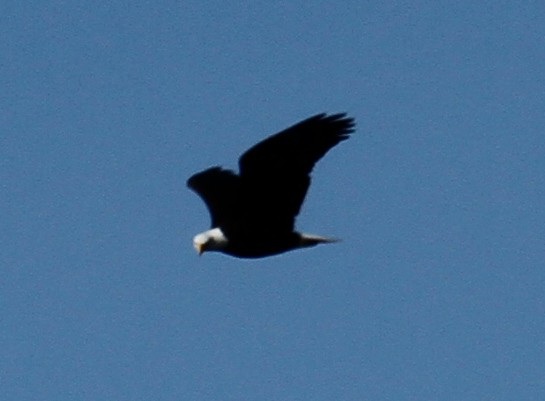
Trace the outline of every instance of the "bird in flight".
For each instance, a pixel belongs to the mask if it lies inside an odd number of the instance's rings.
[[[344,113],[329,115],[324,113],[313,116],[263,140],[245,152],[239,159],[239,174],[216,166],[193,175],[187,182],[188,187],[196,192],[206,204],[211,218],[211,229],[197,235],[193,238],[193,244],[199,255],[206,251],[216,251],[240,258],[258,258],[283,253],[295,249],[314,246],[323,243],[335,242],[335,239],[295,231],[295,219],[299,213],[311,181],[310,174],[316,162],[322,158],[329,150],[340,142],[347,139],[354,130],[355,121]]]

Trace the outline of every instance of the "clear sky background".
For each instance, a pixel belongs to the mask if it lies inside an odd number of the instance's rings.
[[[541,1],[207,1],[7,1],[0,15],[0,267],[0,384],[3,400],[131,400],[465,400],[545,400],[545,4]],[[261,139],[315,113],[344,111],[357,118],[358,132],[330,152],[314,170],[314,181],[297,226],[305,231],[342,238],[343,242],[254,261],[240,260],[216,253],[198,257],[191,244],[193,235],[208,228],[209,217],[202,201],[184,186],[189,175],[215,164],[236,169],[238,155]]]

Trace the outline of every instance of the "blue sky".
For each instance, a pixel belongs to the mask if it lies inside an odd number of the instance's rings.
[[[545,137],[545,7],[542,2],[487,1],[207,2],[158,1],[153,2],[7,1],[2,8],[0,30],[0,178],[1,182],[0,381],[4,400],[474,400],[545,400]],[[347,112],[358,120],[358,131],[321,160],[297,226],[305,231],[342,238],[343,242],[250,262],[217,254],[195,255],[191,242],[193,235],[208,228],[209,219],[202,201],[184,186],[189,175],[215,164],[236,169],[238,156],[257,141],[306,117],[321,112]]]

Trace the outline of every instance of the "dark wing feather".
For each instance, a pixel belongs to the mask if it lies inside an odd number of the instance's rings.
[[[329,150],[340,142],[348,138],[350,133],[354,132],[354,119],[346,117],[346,114],[336,114],[332,115],[320,114],[300,122],[293,126],[262,141],[243,154],[239,160],[240,176],[245,196],[251,199],[252,212],[257,218],[264,219],[268,224],[272,224],[281,229],[293,230],[295,218],[299,212],[310,183],[310,174],[316,162],[324,156]]]
[[[234,172],[217,167],[213,167],[196,174],[189,178],[187,182],[188,187],[195,191],[204,201],[209,211],[211,218],[211,227],[216,227],[222,224],[222,222],[231,220],[236,207],[237,197],[239,190],[240,181],[238,176]]]

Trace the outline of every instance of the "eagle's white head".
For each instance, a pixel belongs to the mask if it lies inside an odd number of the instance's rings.
[[[219,251],[224,250],[228,243],[227,239],[220,228],[215,228],[196,235],[193,240],[194,247],[200,256],[206,251]]]

